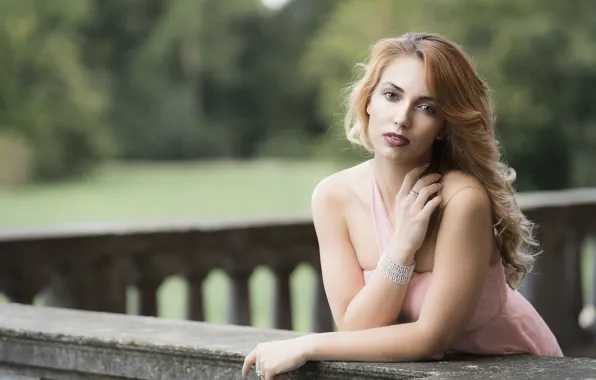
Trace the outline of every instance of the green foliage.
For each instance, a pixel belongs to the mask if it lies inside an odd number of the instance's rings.
[[[295,1],[277,13],[268,12],[258,0],[181,0],[177,1],[151,0],[147,4],[137,1],[107,2],[96,0],[94,13],[83,33],[89,65],[109,74],[106,79],[112,95],[111,119],[122,157],[133,159],[185,159],[211,157],[246,157],[263,154],[260,150],[271,151],[270,141],[285,133],[305,135],[308,142],[322,128],[313,115],[316,102],[315,86],[307,86],[295,75],[298,60],[307,46],[308,37],[321,24],[335,2]],[[96,46],[105,47],[97,51]]]
[[[83,172],[109,151],[109,138],[103,119],[105,104],[101,88],[97,87],[80,59],[80,50],[77,44],[77,27],[83,22],[89,10],[88,1],[79,1],[74,6],[67,0],[49,2],[30,0],[15,2],[0,2],[0,24],[4,26],[0,31],[0,104],[0,130],[15,130],[23,136],[34,151],[33,166],[34,176],[41,178],[55,178],[69,176]]]
[[[32,150],[27,141],[19,132],[12,130],[10,131],[0,131],[0,190],[3,190],[26,184],[32,175]]]
[[[596,49],[586,42],[596,37],[596,29],[589,15],[596,11],[596,4],[585,2],[576,2],[573,6],[554,1],[535,1],[518,2],[510,0],[498,2],[462,0],[448,4],[474,13],[475,17],[470,17],[470,26],[466,28],[453,24],[446,9],[437,9],[437,26],[468,48],[476,59],[479,67],[495,90],[494,99],[499,117],[498,130],[509,161],[518,171],[520,189],[553,189],[576,186],[582,183],[589,183],[589,178],[579,174],[582,169],[581,160],[587,150],[593,150],[595,140],[586,137],[596,123],[596,113],[591,110],[591,89],[596,82]]]
[[[591,17],[596,10],[593,2],[486,0],[420,1],[292,0],[278,11],[267,10],[259,0],[76,0],[24,0],[16,2],[0,2],[0,66],[0,132],[18,132],[21,150],[31,152],[27,171],[35,178],[62,178],[84,173],[106,156],[138,160],[184,160],[202,158],[271,156],[293,158],[306,156],[352,163],[369,157],[366,152],[347,143],[342,130],[344,89],[353,81],[355,64],[366,59],[369,47],[378,39],[411,31],[439,31],[463,46],[494,90],[499,136],[506,160],[518,171],[518,189],[523,190],[595,185],[596,167],[590,163],[594,160],[596,112],[592,106],[592,88],[596,83],[596,48],[592,47],[596,29]]]
[[[593,158],[596,114],[591,106],[592,89],[596,81],[596,50],[591,43],[596,35],[596,28],[591,18],[596,10],[596,4],[589,2],[530,1],[520,2],[512,0],[494,1],[461,0],[442,2],[423,0],[415,2],[398,2],[387,0],[368,2],[354,0],[343,2],[313,42],[302,63],[303,72],[314,82],[321,83],[321,113],[330,126],[341,119],[341,95],[338,89],[352,80],[352,67],[365,59],[368,47],[380,38],[399,35],[409,31],[429,31],[441,33],[462,45],[494,90],[493,96],[498,118],[498,132],[507,161],[518,171],[518,187],[523,190],[536,189],[553,189],[581,185],[595,184],[596,169],[587,163]]]

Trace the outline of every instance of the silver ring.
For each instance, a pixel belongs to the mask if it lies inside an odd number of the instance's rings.
[[[257,370],[256,369],[256,374],[259,378],[263,378],[264,374],[261,372]]]
[[[410,193],[417,197],[419,194],[418,192],[412,189],[411,191],[410,189]]]

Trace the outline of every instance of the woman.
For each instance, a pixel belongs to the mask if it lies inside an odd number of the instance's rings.
[[[323,278],[327,296],[339,332],[307,335],[296,339],[261,344],[245,358],[243,374],[254,364],[259,375],[267,380],[300,366],[309,360],[380,361],[410,361],[442,357],[446,351],[493,355],[524,353],[537,355],[562,356],[561,348],[549,328],[531,305],[516,289],[535,258],[521,248],[537,245],[531,234],[531,224],[518,209],[505,167],[501,164],[486,84],[478,77],[468,59],[456,45],[438,35],[410,33],[398,38],[381,40],[374,47],[363,77],[352,89],[346,121],[347,137],[374,153],[373,159],[325,178],[314,190],[312,201],[313,218],[319,242]]]

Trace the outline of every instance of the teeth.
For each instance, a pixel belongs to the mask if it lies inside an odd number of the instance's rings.
[[[397,136],[389,136],[393,139],[395,140],[399,140],[401,139]]]

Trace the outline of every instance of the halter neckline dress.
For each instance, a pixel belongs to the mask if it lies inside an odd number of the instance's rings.
[[[478,307],[472,319],[464,332],[449,351],[483,355],[530,354],[542,356],[563,356],[561,349],[553,333],[529,301],[520,293],[507,285],[503,264],[499,260],[489,270]],[[420,315],[427,290],[432,280],[432,272],[414,273],[407,289],[397,323],[416,321]],[[385,208],[377,183],[373,179],[373,193],[371,205],[374,227],[379,248],[381,253],[388,244],[393,232],[393,228]],[[374,270],[364,272],[365,285]]]

